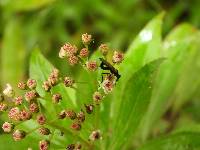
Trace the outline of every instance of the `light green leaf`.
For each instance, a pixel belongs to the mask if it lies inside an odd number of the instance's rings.
[[[126,145],[127,147],[128,143],[132,138],[141,121],[143,116],[147,109],[150,102],[151,93],[153,88],[153,82],[155,75],[156,71],[157,71],[160,64],[163,60],[164,59],[158,59],[146,65],[133,75],[127,82],[122,90],[123,94],[121,98],[120,108],[117,114],[117,120],[114,121],[115,127],[112,132],[113,132],[111,144],[109,149],[113,149],[113,150],[121,148],[122,150]]]
[[[140,150],[173,150],[199,150],[200,148],[200,143],[199,141],[200,137],[200,133],[192,132],[182,132],[180,133],[174,134],[164,137],[156,139],[146,144],[137,150]]]
[[[144,121],[141,126],[141,132],[142,138],[144,141],[147,137],[153,124],[158,120],[167,109],[169,105],[172,101],[188,99],[193,93],[199,83],[198,74],[196,69],[197,67],[196,65],[199,60],[195,57],[199,57],[199,52],[197,44],[194,44],[198,35],[195,32],[194,28],[186,24],[184,24],[179,26],[171,32],[165,40],[163,44],[163,48],[162,55],[168,59],[161,65],[158,75],[156,79],[156,84],[152,94],[151,103],[149,107],[146,115]],[[191,79],[188,78],[189,74],[192,74]],[[186,85],[194,86],[195,87],[189,87]],[[182,86],[176,86],[180,84]],[[174,92],[178,90],[180,92]],[[185,81],[186,79],[187,77],[187,81]],[[195,81],[195,85],[193,85]],[[189,71],[191,72],[186,72]]]

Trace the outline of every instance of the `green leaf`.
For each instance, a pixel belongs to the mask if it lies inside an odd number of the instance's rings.
[[[131,76],[138,70],[147,63],[160,57],[161,49],[161,31],[162,21],[164,14],[164,13],[159,14],[161,15],[156,16],[153,20],[149,22],[146,26],[139,34],[130,46],[125,56],[125,58],[119,68],[119,72],[121,75],[121,77],[113,95],[114,95],[113,106],[113,110],[111,111],[112,115],[110,116],[116,117],[114,114],[119,111],[121,102],[119,98],[123,94],[121,89],[125,86],[124,85]]]
[[[115,120],[114,125],[115,123],[115,127],[113,130],[112,141],[109,149],[117,149],[122,148],[128,145],[128,143],[132,138],[138,127],[143,116],[147,109],[150,102],[151,92],[152,92],[154,76],[160,64],[163,60],[164,59],[158,59],[146,65],[133,75],[124,86],[124,89],[122,89],[123,93],[121,100],[120,108],[117,114],[117,120]]]
[[[156,150],[154,149],[163,150],[199,150],[200,148],[200,143],[199,141],[200,137],[200,133],[192,132],[182,132],[180,133],[174,134],[164,137],[156,139],[150,142],[149,142],[140,148],[138,149],[141,150]]]
[[[7,24],[5,29],[3,37],[1,53],[0,56],[1,66],[0,70],[1,74],[0,73],[2,84],[9,83],[11,83],[15,88],[19,81],[23,79],[23,77],[25,70],[25,62],[24,64],[25,58],[25,50],[24,41],[22,33],[23,29],[22,31],[20,20],[16,18],[12,18]]]
[[[184,98],[188,99],[196,89],[198,83],[199,85],[199,80],[197,72],[200,72],[196,70],[197,66],[196,65],[198,61],[197,57],[199,57],[199,47],[195,44],[190,44],[195,42],[197,38],[194,28],[186,24],[184,24],[179,26],[171,32],[165,40],[163,44],[163,48],[162,55],[168,59],[161,65],[159,72],[156,78],[156,84],[152,94],[151,103],[148,109],[148,111],[143,122],[142,121],[141,130],[142,139],[145,140],[148,136],[151,128],[167,109],[169,105],[172,101],[178,100],[182,101]],[[189,74],[192,74],[191,79],[188,78]],[[178,89],[179,93],[174,94]],[[177,85],[183,85],[178,88]],[[196,81],[195,85],[192,84]],[[189,88],[187,84],[191,86]],[[184,78],[186,80],[181,80]],[[192,63],[195,62],[195,65]],[[186,72],[189,71],[191,72]]]

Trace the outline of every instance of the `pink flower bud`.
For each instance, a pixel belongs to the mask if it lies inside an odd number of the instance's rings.
[[[27,134],[23,131],[21,130],[18,130],[14,131],[13,135],[13,139],[16,141],[22,140],[26,135]]]
[[[31,115],[28,111],[24,110],[20,111],[20,112],[19,116],[20,114],[20,119],[24,121],[26,120],[30,120],[32,116]]]
[[[72,129],[77,131],[81,130],[81,124],[80,124],[76,122],[74,122],[71,126]]]
[[[14,107],[13,109],[12,107],[8,113],[8,114],[9,119],[16,120],[14,121],[19,121],[20,119],[20,114],[19,116],[20,112],[20,111],[18,107]]]
[[[47,81],[44,81],[42,86],[44,90],[48,92],[51,88],[51,84]]]
[[[13,89],[10,84],[6,84],[6,88],[4,89],[3,94],[7,96],[8,97],[13,97],[15,94]]]
[[[108,53],[109,48],[108,48],[107,44],[101,44],[99,47],[99,49],[104,56],[106,56]]]
[[[80,111],[77,115],[77,120],[81,123],[85,121],[85,115],[83,111]]]
[[[2,128],[4,132],[9,133],[12,131],[13,127],[14,126],[10,123],[6,122],[2,125]]]
[[[25,100],[28,102],[30,102],[36,98],[38,94],[37,93],[35,90],[31,90],[33,91],[29,91],[25,93]]]
[[[59,94],[54,94],[52,97],[53,104],[54,103],[59,103],[59,102],[62,98],[63,97]]]
[[[118,64],[122,62],[124,58],[124,54],[120,52],[115,51],[112,59],[113,63],[117,63]]]
[[[105,79],[102,83],[102,87],[104,91],[105,94],[107,94],[111,92],[113,90],[114,84],[112,81],[106,79],[106,81]]]
[[[39,112],[39,108],[37,104],[35,103],[31,103],[29,107],[29,111],[32,113],[36,113]]]
[[[60,119],[64,119],[66,117],[66,113],[65,110],[63,110],[59,113],[58,118]]]
[[[21,96],[19,96],[14,99],[15,105],[21,105],[23,101],[23,97]]]
[[[27,81],[27,85],[29,89],[35,89],[37,85],[37,84],[36,80],[32,79],[30,79]]]
[[[90,114],[94,111],[94,105],[91,104],[87,105],[85,103],[85,108],[87,113]]]
[[[69,43],[66,43],[66,44],[62,46],[60,50],[59,55],[60,58],[69,57],[76,54],[78,50],[78,48],[76,46]]]
[[[83,44],[84,44],[88,45],[92,40],[92,36],[86,33],[82,35],[82,40]]]
[[[83,48],[82,50],[81,48],[80,55],[79,53],[80,57],[84,58],[87,57],[88,57],[89,53],[88,49],[87,48]]]
[[[42,127],[38,129],[40,134],[43,135],[49,135],[50,134],[50,130],[48,128]]]
[[[78,64],[79,59],[78,58],[77,56],[71,55],[73,56],[69,56],[68,59],[69,64],[73,66],[74,65]]]
[[[86,61],[86,66],[89,71],[96,71],[98,67],[97,62],[95,61],[88,61],[87,63]]]
[[[19,82],[17,86],[19,89],[24,90],[26,89],[26,83],[22,82]]]
[[[0,103],[0,113],[2,111],[6,111],[8,107],[7,108],[7,104],[3,103]]]
[[[46,117],[42,114],[39,114],[37,117],[37,121],[40,125],[44,125],[46,121]]]
[[[72,110],[68,110],[64,113],[66,113],[66,117],[68,117],[72,120],[76,119],[76,117],[77,117],[75,112]]]
[[[100,92],[95,92],[93,95],[93,101],[97,104],[99,104],[101,101],[103,97]]]
[[[100,139],[102,139],[101,135],[100,130],[95,130],[94,132],[93,130],[89,137],[90,140],[93,141]]]
[[[75,82],[74,80],[69,77],[65,77],[64,79],[64,83],[66,87],[72,87]]]
[[[49,146],[49,141],[45,140],[43,140],[39,142],[39,149],[42,150],[48,150]]]

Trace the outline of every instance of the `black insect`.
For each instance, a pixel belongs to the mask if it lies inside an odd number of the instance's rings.
[[[101,68],[101,69],[105,70],[109,70],[111,74],[115,75],[117,79],[116,81],[118,81],[121,76],[118,72],[118,70],[112,66],[109,62],[102,58],[99,58],[101,62],[100,66]],[[102,73],[105,74],[110,74],[108,73]]]

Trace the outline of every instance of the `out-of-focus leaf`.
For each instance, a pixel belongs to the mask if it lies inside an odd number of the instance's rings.
[[[166,137],[156,139],[146,144],[140,148],[138,149],[141,150],[156,150],[154,149],[161,150],[199,150],[200,148],[200,143],[199,141],[200,137],[200,133],[194,132],[180,132],[182,133],[173,134]]]
[[[196,41],[197,35],[194,28],[186,24],[184,24],[179,26],[170,33],[164,42],[163,48],[162,55],[168,59],[161,65],[157,78],[156,76],[156,84],[152,94],[151,103],[149,107],[143,123],[142,124],[141,128],[142,140],[146,139],[148,135],[151,128],[155,122],[167,109],[168,104],[173,101],[180,100],[180,101],[184,100],[183,98],[189,99],[188,95],[192,96],[193,91],[194,93],[193,87],[187,87],[187,84],[191,86],[195,83],[194,88],[196,92],[197,84],[199,84],[198,74],[197,76],[196,72],[197,66],[193,64],[193,60],[195,63],[199,60],[195,57],[199,57],[199,51],[197,47]],[[178,84],[185,85],[179,89],[176,88]],[[188,81],[184,81],[180,80],[179,81],[180,77],[186,79],[186,75]],[[180,93],[173,95],[177,89]],[[188,77],[191,72],[191,80]],[[185,72],[186,70],[190,72]]]
[[[40,8],[45,6],[55,1],[56,0],[31,0],[27,1],[25,0],[15,1],[9,0],[4,3],[2,4],[8,9],[9,9],[13,11],[28,11]]]
[[[114,93],[113,107],[114,111],[112,111],[113,115],[120,110],[119,105],[121,102],[119,98],[122,94],[122,90],[123,86],[127,81],[133,74],[135,72],[143,66],[149,62],[155,59],[160,57],[161,49],[161,29],[163,16],[164,14],[162,13],[156,17],[149,23],[147,25],[139,34],[130,46],[125,56],[125,59],[120,66],[119,71],[121,75],[121,77],[117,86]]]
[[[3,84],[7,83],[11,83],[15,88],[19,81],[23,79],[25,63],[24,64],[25,58],[25,48],[24,41],[22,33],[23,29],[22,31],[20,20],[19,20],[16,18],[12,18],[7,24],[4,32],[3,39],[2,47],[0,56],[1,66],[1,75],[0,73],[1,79]]]
[[[164,59],[158,59],[146,65],[133,75],[127,82],[122,90],[123,94],[121,98],[120,108],[117,114],[117,121],[113,122],[116,123],[115,127],[112,132],[113,132],[113,134],[111,138],[112,139],[109,150],[110,149],[114,149],[113,150],[121,148],[122,149],[127,146],[129,141],[130,141],[139,125],[146,110],[147,109],[150,102],[150,99],[153,86],[153,82],[155,75],[156,71],[157,71],[160,64],[163,60]]]

